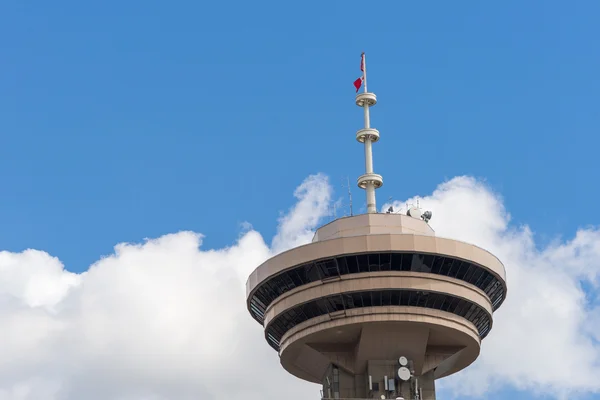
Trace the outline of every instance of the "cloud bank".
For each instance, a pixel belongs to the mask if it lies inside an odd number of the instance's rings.
[[[537,248],[532,230],[527,226],[510,226],[510,216],[505,209],[501,197],[493,192],[481,182],[469,177],[458,177],[438,186],[432,195],[418,199],[422,208],[433,212],[431,225],[438,235],[473,243],[490,251],[500,258],[506,267],[508,284],[507,300],[494,315],[494,325],[491,333],[483,342],[480,358],[469,368],[440,382],[441,386],[457,395],[479,396],[508,384],[518,389],[562,398],[575,391],[600,392],[600,329],[599,308],[586,292],[585,287],[596,289],[600,273],[600,230],[592,228],[578,231],[575,237],[568,241],[556,241],[543,249]],[[383,210],[392,205],[396,209],[418,202],[416,198],[384,205]]]
[[[118,244],[113,254],[96,262],[83,274],[68,273],[59,260],[40,250],[28,250],[20,253],[0,252],[0,400],[103,400],[230,399],[261,400],[266,398],[295,400],[318,399],[318,387],[297,381],[280,368],[276,353],[265,343],[261,328],[251,319],[245,308],[245,279],[254,268],[271,255],[310,241],[314,230],[330,209],[332,190],[325,176],[317,174],[306,179],[296,190],[297,203],[280,218],[277,233],[269,246],[261,235],[248,226],[235,243],[225,249],[202,249],[202,235],[188,231],[170,234],[138,244]],[[513,227],[500,197],[472,178],[459,177],[440,185],[432,195],[419,199],[422,207],[433,211],[432,226],[438,235],[472,242],[497,254],[506,265],[509,286],[508,299],[496,314],[493,331],[484,341],[480,359],[466,371],[440,382],[445,391],[458,395],[479,395],[508,384],[523,390],[561,396],[573,391],[600,392],[600,333],[600,313],[595,300],[584,287],[596,288],[600,267],[600,232],[595,229],[580,230],[574,238],[537,249],[532,232],[527,226]],[[266,373],[273,378],[268,382],[262,380]]]

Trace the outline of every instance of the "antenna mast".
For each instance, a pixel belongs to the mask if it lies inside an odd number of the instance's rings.
[[[364,109],[364,128],[359,130],[356,134],[356,138],[360,143],[364,143],[365,155],[365,173],[358,178],[357,182],[358,186],[366,191],[367,203],[367,213],[377,213],[375,190],[382,186],[383,182],[382,176],[374,173],[373,168],[372,143],[379,141],[379,131],[370,127],[370,121],[369,108],[377,103],[376,94],[367,92],[367,78],[365,52],[363,52],[361,58],[361,69],[363,73],[361,80],[364,87],[364,92],[356,95],[356,104]]]
[[[350,215],[351,216],[353,216],[353,209],[352,196],[350,184],[349,179],[349,177],[347,177],[347,186],[349,199]]]

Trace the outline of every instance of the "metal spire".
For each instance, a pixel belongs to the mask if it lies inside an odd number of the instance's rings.
[[[370,127],[370,121],[369,108],[377,103],[377,99],[375,93],[369,93],[367,89],[367,74],[365,53],[363,51],[362,56],[361,70],[363,71],[362,82],[364,86],[364,92],[356,96],[356,104],[364,109],[364,128],[360,130],[356,133],[356,140],[364,144],[365,152],[365,174],[359,177],[357,181],[358,186],[366,191],[367,203],[367,213],[377,213],[375,190],[382,186],[383,182],[382,176],[374,173],[373,168],[372,143],[379,141],[379,131]]]

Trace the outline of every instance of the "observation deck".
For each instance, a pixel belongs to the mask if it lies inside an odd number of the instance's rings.
[[[288,371],[301,379],[321,384],[330,391],[337,373],[337,396],[341,398],[364,398],[390,394],[380,383],[385,379],[396,376],[398,357],[405,356],[410,359],[413,375],[420,380],[424,399],[435,399],[434,380],[457,372],[471,364],[479,355],[481,342],[490,332],[493,322],[492,313],[502,305],[507,291],[504,265],[494,255],[474,245],[436,236],[432,228],[422,219],[400,214],[371,213],[338,219],[318,229],[311,243],[276,255],[255,269],[247,280],[247,307],[253,318],[263,326],[268,344],[279,353],[281,365]],[[368,377],[377,381],[377,385],[365,384]]]

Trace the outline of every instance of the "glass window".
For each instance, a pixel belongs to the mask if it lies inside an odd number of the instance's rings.
[[[419,254],[413,254],[411,265],[411,271],[420,272],[429,272],[430,270],[429,266],[426,263],[426,257],[425,255]],[[429,261],[429,265],[431,265],[432,260],[432,256],[426,256],[430,259]]]
[[[444,257],[439,256],[435,256],[431,272],[435,274],[439,274],[442,266],[444,262]]]
[[[339,270],[340,268],[340,274],[342,275],[349,274],[349,269],[347,263],[347,257],[340,257],[337,259],[338,265]]]
[[[416,306],[417,304],[418,298],[418,294],[417,296],[416,292],[411,290],[410,292],[409,290],[409,298],[408,305],[411,306]]]
[[[375,253],[373,254],[369,254],[368,257],[369,270],[373,272],[378,271],[380,271],[380,266],[379,253]]]
[[[476,265],[447,257],[409,253],[373,253],[367,254],[345,256],[307,263],[272,278],[265,282],[257,289],[252,301],[256,300],[262,304],[262,308],[256,304],[257,310],[264,310],[278,297],[288,291],[311,282],[316,282],[324,278],[361,272],[369,272],[393,270],[398,271],[411,271],[441,274],[459,279],[475,285],[485,291],[496,310],[504,297],[504,288],[494,276],[482,268]],[[390,298],[390,304],[403,304],[408,305],[408,297],[403,300],[402,296]],[[439,307],[438,298],[425,301],[425,306]],[[258,312],[254,314],[260,323],[264,317]],[[419,301],[411,299],[411,304]],[[400,303],[395,303],[397,298]]]
[[[365,293],[361,293],[361,296],[363,301],[364,307],[369,307],[373,305],[373,304],[370,291]]]
[[[363,254],[362,255],[358,255],[357,258],[360,272],[369,272],[369,266],[368,259],[367,255]]]
[[[469,266],[463,278],[466,282],[470,282],[471,279],[477,269],[482,269],[478,267],[477,267],[472,264],[468,263],[468,267]]]
[[[350,273],[358,273],[359,271],[357,256],[353,255],[351,256],[346,257],[347,263]]]
[[[449,258],[444,258],[444,261],[440,270],[440,274],[443,275],[448,276],[450,270],[451,270],[453,263],[454,260],[453,260]]]
[[[441,296],[437,293],[430,293],[428,297],[427,302],[425,305],[425,307],[430,308],[437,309],[437,306],[440,302]]]
[[[456,273],[456,279],[463,280],[470,266],[470,264],[465,262],[462,262]]]
[[[344,310],[344,306],[343,299],[341,295],[336,295],[338,296],[331,297],[329,298],[329,302],[331,309],[332,307],[334,311],[340,311]]]
[[[402,268],[402,254],[398,253],[393,253],[391,256],[391,269],[396,271],[400,271]]]
[[[483,290],[485,289],[485,288],[493,278],[491,274],[486,271],[482,277],[483,278],[480,278],[476,284],[476,286]]]
[[[382,291],[375,291],[370,293],[372,300],[372,306],[381,306],[382,304]]]
[[[346,309],[350,309],[355,308],[354,300],[352,295],[350,294],[344,294],[343,296],[344,306]]]
[[[354,303],[355,305],[356,303],[356,307],[363,307],[365,306],[363,300],[363,299],[360,293],[353,293],[352,295]]]
[[[391,270],[391,254],[389,253],[381,253],[380,256],[380,268],[382,271],[386,271]]]
[[[397,290],[395,290],[391,292],[391,305],[397,306],[401,304],[400,303],[401,292]]]
[[[463,300],[461,300],[458,305],[455,311],[455,314],[464,317],[464,316],[468,309],[471,305],[471,303],[467,301]]]
[[[472,304],[467,310],[464,317],[468,320],[470,321],[471,319],[472,314],[477,310],[477,307],[474,305],[476,304]]]
[[[412,264],[413,254],[402,254],[401,271],[410,271],[412,266]]]
[[[405,290],[401,292],[401,300],[400,305],[403,306],[408,306],[409,302],[410,292],[411,291]]]
[[[390,306],[391,304],[391,294],[392,292],[388,290],[381,292],[382,296],[382,306]]]
[[[454,261],[451,268],[448,272],[448,276],[454,278],[456,278],[456,276],[458,272],[462,266],[463,262],[459,260],[454,260]]]
[[[409,304],[415,306],[439,309],[460,315],[472,322],[477,328],[482,339],[489,332],[491,321],[487,312],[467,300],[438,293],[409,290],[385,290],[381,291],[358,292],[341,295],[330,296],[303,304],[280,315],[272,322],[267,330],[267,339],[272,347],[278,350],[280,339],[287,331],[303,321],[332,312],[350,308],[387,305],[394,304]]]
[[[419,291],[419,292],[416,293],[417,298],[416,305],[418,307],[425,307],[425,305],[428,299],[428,293]]]
[[[467,282],[476,286],[479,281],[485,273],[485,270],[481,268],[476,268],[471,277]]]
[[[451,300],[448,296],[444,296],[444,300],[441,305],[440,308],[440,310],[444,311],[448,311],[448,309],[450,305]]]

